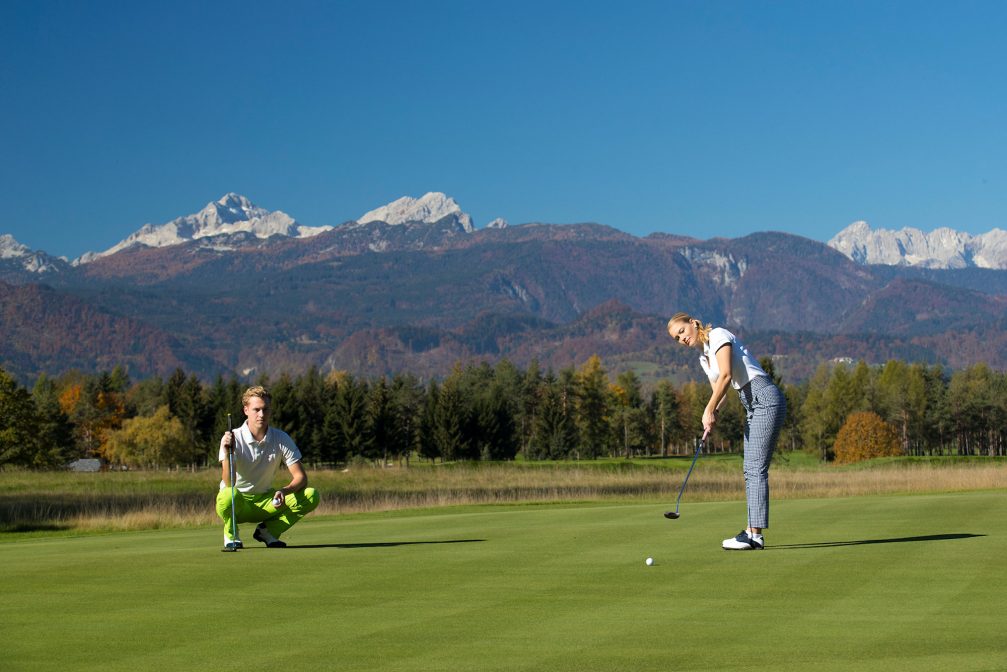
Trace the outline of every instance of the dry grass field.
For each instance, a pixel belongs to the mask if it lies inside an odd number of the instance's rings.
[[[346,470],[310,470],[311,483],[323,494],[318,514],[341,514],[458,505],[594,501],[671,502],[677,494],[690,458],[547,463],[468,463],[377,468],[360,465]],[[87,473],[0,471],[0,531],[11,533],[40,533],[177,528],[216,524],[212,502],[219,478],[216,468],[197,471],[144,471]],[[771,469],[772,496],[776,499],[842,497],[891,494],[915,494],[1007,488],[1007,462],[998,460],[925,460],[895,459],[845,467],[821,465],[798,454]],[[718,501],[742,499],[743,487],[740,456],[718,455],[701,458],[689,483],[685,501]]]

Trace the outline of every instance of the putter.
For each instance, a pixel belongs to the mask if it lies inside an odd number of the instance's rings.
[[[232,531],[232,542],[226,544],[222,550],[224,552],[236,552],[242,545],[238,536],[236,520],[235,495],[235,478],[234,451],[235,441],[232,428],[231,414],[228,412],[228,431],[232,436],[232,441],[229,450],[229,471],[231,491]]]
[[[670,519],[677,519],[680,517],[679,508],[680,501],[685,490],[689,478],[707,438],[709,432],[705,432],[697,445],[693,460],[681,487],[676,502],[676,507],[674,511],[668,511],[664,513],[664,517]]]

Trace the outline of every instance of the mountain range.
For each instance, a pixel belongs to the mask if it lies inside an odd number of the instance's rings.
[[[500,219],[479,230],[451,197],[433,192],[418,199],[405,197],[336,226],[304,227],[283,212],[260,209],[243,196],[228,194],[198,212],[161,225],[146,225],[109,250],[70,261],[27,249],[9,236],[0,236],[0,319],[5,337],[0,350],[0,366],[27,382],[42,371],[95,370],[125,363],[133,375],[166,374],[178,366],[200,375],[296,372],[311,366],[371,376],[408,370],[422,376],[443,375],[458,360],[507,358],[520,365],[575,366],[598,353],[612,372],[632,368],[645,378],[696,378],[695,354],[671,342],[663,330],[667,316],[680,309],[739,332],[759,355],[773,356],[777,370],[791,380],[807,379],[821,361],[846,357],[876,362],[894,358],[960,367],[983,361],[1007,369],[1007,274],[995,230],[948,268],[914,264],[916,252],[895,264],[873,265],[874,238],[888,234],[855,223],[827,245],[798,236],[767,232],[736,239],[699,240],[663,233],[640,238],[600,224],[557,225],[533,223],[509,226]]]
[[[915,228],[906,228],[896,231],[882,229],[874,230],[863,220],[853,223],[830,240],[829,245],[861,264],[879,264],[950,269],[970,268],[1007,269],[1007,231],[995,229],[985,234],[973,235],[943,227],[927,233]]]

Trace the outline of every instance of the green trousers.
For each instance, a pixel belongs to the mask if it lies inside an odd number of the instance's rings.
[[[305,515],[315,509],[319,503],[319,495],[313,487],[306,487],[301,491],[286,495],[284,507],[277,509],[272,502],[272,492],[262,493],[244,493],[234,490],[234,506],[237,523],[263,523],[273,536],[278,538]],[[230,487],[219,490],[216,499],[216,510],[218,515],[224,522],[224,533],[227,538],[233,540],[231,492]]]

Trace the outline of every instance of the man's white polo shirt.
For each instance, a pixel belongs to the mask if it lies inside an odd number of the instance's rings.
[[[235,441],[234,462],[236,473],[236,487],[238,491],[250,493],[273,493],[273,481],[281,461],[288,466],[300,461],[302,457],[298,448],[290,436],[280,430],[270,427],[262,441],[254,441],[246,422],[242,426],[234,430]],[[221,446],[219,453],[219,462],[226,458],[226,450]],[[221,489],[228,486],[221,480]]]

